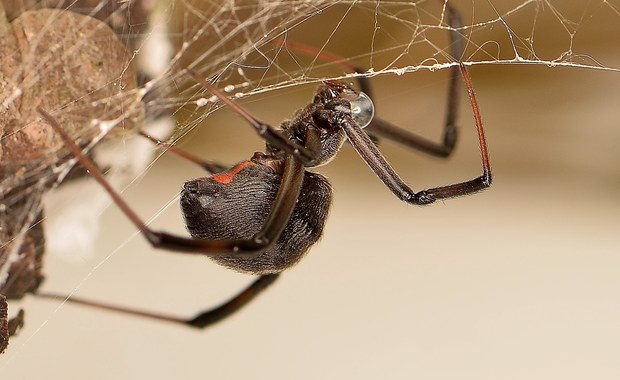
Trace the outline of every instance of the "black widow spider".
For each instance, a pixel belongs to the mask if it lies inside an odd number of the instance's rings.
[[[67,299],[77,303],[204,328],[228,316],[245,305],[276,280],[281,272],[295,264],[321,236],[331,201],[331,188],[324,176],[306,170],[329,162],[347,140],[383,183],[400,199],[411,204],[426,205],[439,200],[474,193],[489,187],[491,183],[491,171],[481,118],[468,71],[462,63],[452,67],[443,142],[438,144],[420,137],[377,118],[373,119],[374,107],[369,97],[370,85],[366,78],[359,78],[362,93],[339,81],[326,81],[318,90],[312,103],[297,112],[292,120],[284,122],[279,131],[261,122],[196,73],[188,70],[192,77],[248,122],[266,142],[266,152],[256,152],[251,159],[224,170],[222,165],[197,159],[187,153],[147,136],[153,141],[184,157],[201,164],[213,176],[186,181],[181,192],[181,207],[191,238],[153,231],[142,221],[107,182],[98,168],[81,151],[51,115],[39,107],[38,112],[53,127],[80,162],[105,189],[120,208],[154,248],[204,255],[227,267],[260,276],[252,284],[227,302],[187,320],[74,298]],[[444,157],[452,152],[457,136],[456,121],[459,72],[463,78],[468,91],[477,129],[482,159],[482,175],[467,181],[415,192],[403,181],[384,158],[371,138],[362,128],[367,126],[373,137],[384,137],[429,154]],[[445,6],[451,27],[452,56],[460,58],[462,51],[461,36],[455,31],[460,25],[459,15],[449,6]],[[44,297],[65,298],[57,295],[39,294]]]

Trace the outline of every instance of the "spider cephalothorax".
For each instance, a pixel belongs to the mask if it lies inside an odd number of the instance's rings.
[[[374,106],[370,98],[365,94],[356,90],[341,81],[325,81],[323,85],[318,88],[314,97],[313,102],[296,112],[292,119],[282,123],[281,128],[283,135],[293,142],[302,146],[308,146],[312,143],[307,140],[311,129],[318,138],[317,145],[312,148],[316,150],[316,156],[314,160],[304,165],[308,167],[315,167],[323,165],[331,161],[342,146],[346,139],[345,133],[341,126],[347,118],[363,128],[370,124],[374,115]],[[274,152],[278,150],[267,144],[267,152]]]

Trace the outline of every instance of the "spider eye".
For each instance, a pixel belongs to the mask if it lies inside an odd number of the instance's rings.
[[[351,117],[362,129],[369,125],[372,120],[374,116],[374,106],[372,101],[369,96],[364,93],[360,92],[358,96],[351,100],[350,99],[351,109]]]

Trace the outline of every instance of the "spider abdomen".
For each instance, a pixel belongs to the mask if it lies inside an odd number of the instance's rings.
[[[189,233],[195,238],[206,239],[249,239],[261,229],[266,219],[279,187],[281,176],[274,169],[278,165],[268,166],[251,161],[243,161],[227,171],[211,177],[200,178],[186,182],[181,193],[181,206]],[[232,254],[212,257],[217,263],[241,272],[256,274],[264,274],[280,272],[298,262],[308,250],[321,236],[331,202],[332,193],[330,185],[323,176],[306,171],[299,197],[292,214],[283,232],[275,243],[257,255],[249,257]]]

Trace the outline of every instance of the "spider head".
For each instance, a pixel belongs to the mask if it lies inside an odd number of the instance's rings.
[[[369,125],[374,116],[374,105],[369,96],[362,92],[358,91],[341,81],[329,80],[324,82],[324,84],[317,92],[314,99],[314,103],[319,103],[324,105],[328,108],[332,108],[336,111],[341,111],[349,114],[356,124],[363,128]]]
[[[296,119],[284,124],[283,128],[297,143],[306,144],[305,139],[307,128],[311,128],[318,132],[320,143],[320,153],[311,166],[318,166],[326,164],[334,158],[346,139],[342,124],[352,122],[361,128],[369,125],[374,115],[374,107],[370,98],[365,94],[340,81],[328,80],[317,90],[312,104],[308,105],[304,110],[298,112]]]

